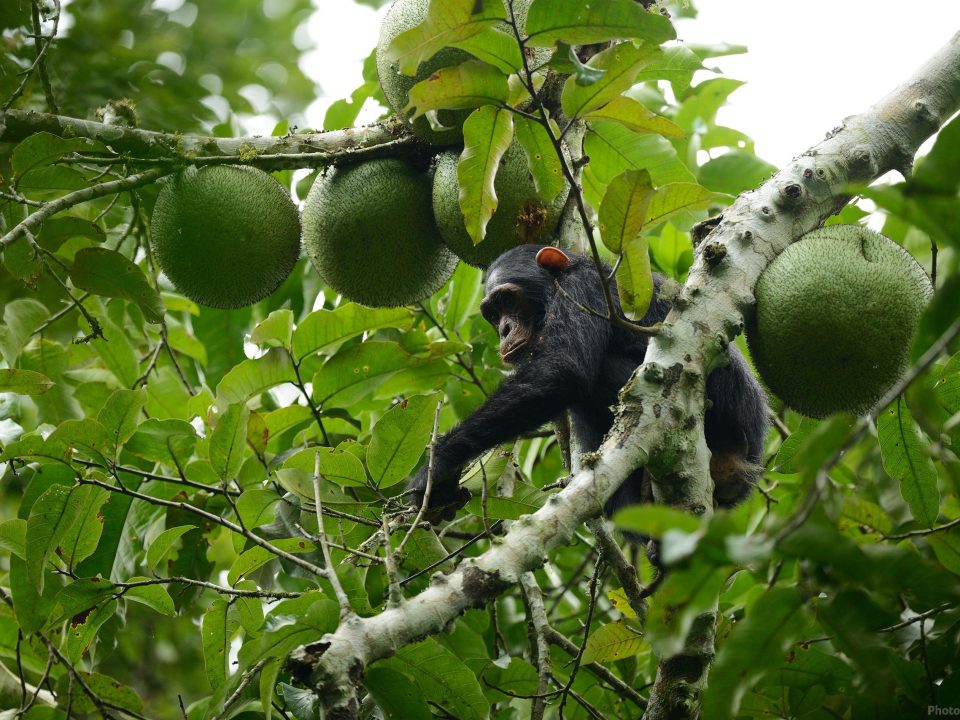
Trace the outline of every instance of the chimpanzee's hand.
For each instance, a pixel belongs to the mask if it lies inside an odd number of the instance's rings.
[[[447,465],[438,454],[434,459],[434,465],[432,471],[432,482],[428,508],[424,517],[432,524],[436,524],[443,520],[452,520],[456,514],[471,498],[471,493],[465,488],[458,486],[463,467]],[[426,489],[429,463],[425,463],[406,489],[414,491],[409,495],[409,502],[412,508],[418,508],[422,505]]]

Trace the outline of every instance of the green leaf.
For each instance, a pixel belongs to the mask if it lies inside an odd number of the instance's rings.
[[[589,61],[588,66],[595,69],[604,71],[603,76],[589,85],[582,85],[574,75],[566,80],[561,95],[561,103],[564,113],[571,118],[575,118],[605,105],[630,87],[640,69],[658,57],[659,49],[646,45],[639,48],[629,42],[616,45],[599,53]]]
[[[716,608],[718,597],[730,574],[729,567],[716,567],[711,563],[695,560],[671,569],[657,592],[657,602],[650,605],[646,626],[646,638],[658,656],[671,655],[681,652],[684,641],[697,619],[705,612]]]
[[[52,251],[56,251],[69,240],[77,238],[85,238],[95,243],[101,243],[106,239],[104,231],[99,225],[85,218],[66,215],[46,219],[37,236],[38,243],[44,248]]]
[[[484,238],[487,224],[497,208],[498,201],[494,184],[500,161],[512,141],[513,133],[513,117],[510,111],[488,106],[479,109],[469,116],[463,125],[464,145],[457,167],[457,177],[460,190],[459,203],[466,229],[474,244],[479,244]]]
[[[26,558],[26,537],[27,521],[20,518],[15,518],[0,523],[0,548],[4,549],[8,552],[22,559]]]
[[[427,16],[421,24],[396,36],[386,50],[386,58],[391,62],[396,61],[402,74],[414,76],[420,64],[429,59],[443,48],[468,39],[503,20],[506,15],[502,0],[430,0]]]
[[[263,488],[251,488],[244,491],[236,501],[237,513],[243,525],[249,529],[253,529],[273,521],[275,514],[275,504],[281,500],[276,491]]]
[[[71,487],[59,484],[55,484],[48,488],[34,503],[27,521],[26,540],[26,560],[28,576],[35,589],[39,592],[43,591],[46,563],[60,542],[80,516],[84,508],[83,503],[86,498],[85,494],[79,492],[80,486]]]
[[[438,395],[412,397],[398,404],[381,417],[373,429],[367,453],[367,465],[375,485],[382,489],[393,485],[407,477],[417,464],[431,438],[434,417],[437,410]]]
[[[680,182],[661,185],[648,205],[644,225],[648,226],[656,225],[677,215],[705,209],[720,196],[696,183],[685,183]]]
[[[507,75],[523,70],[523,59],[516,40],[513,36],[495,27],[489,27],[466,39],[451,44],[452,47],[460,48],[478,59],[491,65]]]
[[[692,89],[690,97],[684,100],[674,118],[675,122],[686,131],[691,133],[699,126],[714,124],[717,113],[721,107],[725,105],[730,95],[744,84],[745,82],[728,78],[715,78],[701,83]],[[642,78],[642,73],[638,80]]]
[[[255,327],[250,337],[250,342],[261,346],[265,345],[286,348],[291,348],[293,328],[293,312],[289,309],[284,308],[271,312],[269,316]]]
[[[397,343],[380,341],[367,341],[358,345],[343,349],[327,361],[321,369],[314,375],[312,393],[314,400],[324,406],[346,407],[369,395],[392,374],[401,369],[419,364],[415,358],[401,348]]]
[[[243,403],[236,403],[230,405],[227,409],[218,419],[210,440],[209,449],[209,458],[212,466],[222,482],[227,482],[235,478],[240,468],[246,446],[247,424],[249,413],[247,406]]]
[[[549,47],[560,41],[570,45],[582,45],[629,38],[642,40],[649,45],[656,45],[676,37],[672,24],[655,9],[650,13],[633,0],[593,0],[586,2],[579,0],[534,0],[527,16],[526,28],[529,38],[526,44],[532,47]]]
[[[616,271],[618,294],[622,308],[627,318],[639,321],[646,313],[652,299],[654,286],[647,237],[639,236],[626,243],[623,249],[622,259]]]
[[[217,387],[216,392],[218,403],[227,404],[242,402],[277,385],[296,382],[296,376],[289,357],[284,351],[274,347],[261,357],[242,361],[226,373]]]
[[[587,120],[607,120],[617,122],[635,133],[653,133],[669,138],[680,138],[684,136],[684,131],[677,125],[670,120],[654,113],[638,101],[626,96],[617,96],[601,107],[586,113],[583,117]]]
[[[192,525],[184,525],[171,528],[164,531],[153,540],[147,548],[146,557],[146,563],[148,567],[155,568],[159,568],[160,564],[168,555],[177,541],[186,533],[198,529]]]
[[[293,355],[299,361],[313,353],[362,333],[386,326],[395,327],[401,330],[408,329],[414,317],[407,308],[370,308],[352,303],[348,303],[333,310],[322,309],[311,312],[297,327],[293,335]]]
[[[109,317],[102,316],[98,318],[105,337],[93,340],[88,344],[97,354],[110,371],[115,375],[121,385],[127,387],[133,387],[138,380],[140,374],[138,357],[130,338],[124,329],[112,321]],[[152,374],[148,382],[148,389],[152,383],[157,383],[158,374]],[[172,369],[165,367],[161,369],[173,374]]]
[[[737,622],[726,642],[720,645],[715,666],[711,672],[710,685],[705,695],[703,709],[704,716],[721,720],[736,717],[742,697],[752,687],[768,672],[780,666],[785,662],[795,640],[806,624],[803,601],[796,589],[774,587],[762,595],[748,610],[746,619]]]
[[[197,442],[196,430],[185,420],[171,419],[162,420],[150,418],[138,426],[134,433],[125,444],[125,451],[150,461],[167,465],[184,467],[189,459]]]
[[[953,355],[942,372],[941,377],[935,387],[935,391],[941,404],[952,415],[960,411],[960,353]]]
[[[525,154],[538,196],[546,203],[552,202],[566,185],[561,162],[545,127],[532,119],[516,116],[515,121],[516,136]],[[554,129],[555,136],[559,133]]]
[[[312,482],[312,478],[315,468],[315,457],[318,450],[320,454],[320,472],[324,479],[342,486],[355,487],[367,487],[367,477],[360,459],[351,453],[340,449],[325,447],[313,447],[297,452],[284,462],[284,468],[300,470],[305,476],[297,479],[297,485],[288,485],[285,480],[281,480],[285,487],[304,496],[308,499],[313,499],[314,494]]]
[[[695,177],[677,155],[677,151],[669,141],[662,137],[648,133],[635,133],[618,123],[603,120],[591,122],[584,141],[584,153],[591,159],[584,172],[584,191],[590,204],[598,208],[608,184],[626,169],[647,170],[655,187],[676,182],[694,183]]]
[[[0,369],[0,393],[9,392],[25,395],[41,395],[47,391],[56,384],[44,375],[35,371],[11,369]]]
[[[927,192],[955,196],[960,189],[960,119],[956,118],[940,129],[932,149],[918,164],[914,174],[909,183],[913,186]]]
[[[256,412],[251,412],[247,422],[245,438],[247,442],[256,455],[263,457],[266,452],[268,443],[270,439],[270,434],[263,414]]]
[[[412,112],[411,121],[430,111],[442,109],[470,109],[486,105],[498,105],[506,102],[510,93],[506,76],[495,67],[479,60],[471,60],[456,66],[441,68],[429,77],[413,86],[409,92],[409,102],[403,111]]]
[[[483,292],[482,270],[464,263],[459,263],[450,281],[450,292],[446,302],[443,323],[447,329],[456,332],[479,310],[479,302]]]
[[[911,416],[902,398],[898,399],[882,411],[877,420],[878,437],[884,469],[890,477],[900,482],[901,492],[916,520],[927,527],[933,527],[939,514],[940,496],[936,466],[926,450],[930,443]]]
[[[684,96],[688,90],[695,72],[704,68],[701,58],[691,51],[688,46],[673,46],[663,48],[660,56],[643,69],[635,79],[635,83],[641,83],[656,80],[665,80],[671,82],[678,97]]]
[[[211,687],[216,690],[224,686],[229,675],[229,668],[228,664],[230,643],[234,633],[239,626],[235,611],[231,612],[231,606],[225,599],[217,597],[203,616],[201,628],[201,641],[206,675]]]
[[[432,638],[401,648],[394,657],[379,664],[397,670],[414,679],[427,698],[448,710],[449,714],[461,720],[482,720],[488,717],[489,707],[476,676],[458,656]]]
[[[919,359],[958,319],[957,309],[960,305],[960,275],[947,275],[945,280],[940,283],[929,303],[921,315],[911,348],[910,358],[912,363],[916,363]]]
[[[245,551],[235,560],[228,573],[228,582],[232,585],[236,584],[240,579],[274,559],[278,557],[274,552],[259,546],[255,546]],[[285,538],[271,541],[271,545],[288,553],[299,554],[312,552],[315,548],[314,544],[303,538]]]
[[[960,533],[954,528],[947,532],[934,533],[927,536],[927,541],[933,549],[939,562],[946,568],[955,574],[960,575]]]
[[[14,367],[17,359],[33,333],[38,328],[50,317],[50,313],[43,304],[30,298],[19,298],[6,303],[3,313],[3,323],[0,327],[0,351],[9,366]]]
[[[21,177],[38,167],[54,163],[65,155],[80,152],[106,151],[102,143],[90,139],[77,137],[71,138],[62,137],[46,132],[35,132],[17,145],[13,151],[11,164],[14,174]]]
[[[613,253],[619,255],[625,245],[638,236],[643,228],[647,215],[647,208],[655,194],[649,173],[645,170],[626,170],[611,181],[600,205],[598,216],[598,225],[604,245]]]
[[[108,466],[108,458],[112,457],[111,449],[115,443],[105,428],[96,420],[88,418],[81,420],[67,420],[60,424],[57,428],[47,439],[48,444],[56,443],[66,447],[81,451],[104,466]]]
[[[514,493],[513,497],[500,497],[496,496],[488,497],[485,509],[482,496],[476,492],[466,506],[467,511],[478,517],[486,517],[491,520],[515,520],[535,512],[541,507],[548,497],[542,491],[524,483]],[[488,480],[492,475],[489,464],[484,469],[488,474]],[[482,478],[477,487],[478,491],[482,486]]]
[[[81,561],[92,555],[97,548],[104,526],[104,518],[101,513],[101,509],[110,498],[110,492],[104,488],[86,484],[77,489],[78,502],[82,508],[78,518],[64,534],[58,545],[58,554],[70,570],[75,570]]]
[[[378,663],[372,666],[364,673],[363,684],[375,701],[387,720],[431,720],[434,716],[429,707],[423,693],[417,686],[413,679],[401,672]]]
[[[81,622],[86,615],[117,592],[116,586],[107,580],[98,578],[82,578],[66,585],[57,593],[54,606],[44,626],[51,629],[65,620],[70,619],[77,623]]]
[[[658,505],[646,504],[639,504],[630,506],[618,512],[614,517],[615,524],[622,529],[631,531],[655,538],[661,538],[667,531],[676,530],[690,534],[698,531],[700,527],[700,519],[689,513],[675,509]]]
[[[47,586],[47,590],[41,594],[36,589],[29,578],[26,563],[18,557],[14,555],[9,558],[9,568],[8,582],[16,619],[21,629],[26,633],[32,633],[41,628],[54,607],[54,588],[52,584]]]
[[[710,160],[699,168],[699,177],[701,184],[714,191],[736,195],[756,187],[776,172],[776,167],[751,153],[738,150],[733,150]]]
[[[561,42],[557,44],[557,49],[550,61],[550,65],[557,73],[573,76],[579,85],[588,86],[598,81],[606,71],[602,69],[593,68],[581,61],[577,53],[577,49],[573,46]]]
[[[582,663],[603,662],[612,662],[634,656],[642,652],[647,646],[639,629],[623,620],[603,625],[590,633],[582,659]]]
[[[140,412],[146,402],[147,396],[145,387],[137,390],[120,389],[112,393],[97,416],[97,420],[104,428],[113,441],[113,452],[110,458],[115,460],[120,449],[134,433],[137,429]]]
[[[171,616],[176,616],[176,610],[173,600],[165,587],[161,583],[130,588],[124,593],[123,597],[147,606],[161,614]],[[131,577],[126,582],[133,583],[150,579],[145,577]]]
[[[78,674],[86,686],[102,701],[112,707],[130,710],[136,713],[143,713],[143,702],[135,690],[110,676],[97,673],[80,672]],[[101,712],[85,692],[70,692],[71,688],[77,685],[70,685],[71,675],[66,673],[59,677],[56,687],[58,697],[72,697],[72,710],[76,713],[84,715],[89,714],[97,714]]]
[[[139,306],[148,322],[161,323],[165,313],[165,307],[156,290],[152,287],[141,269],[124,255],[115,251],[99,247],[83,248],[74,256],[74,264],[70,272],[71,279],[76,287],[95,294],[125,299],[134,302]]]

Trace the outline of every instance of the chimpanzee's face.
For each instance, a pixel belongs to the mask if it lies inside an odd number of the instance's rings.
[[[486,285],[486,294],[480,306],[484,318],[497,330],[500,340],[499,350],[501,358],[505,363],[513,363],[528,355],[535,332],[534,322],[530,304],[522,287],[515,283],[507,281],[495,267],[488,275]]]

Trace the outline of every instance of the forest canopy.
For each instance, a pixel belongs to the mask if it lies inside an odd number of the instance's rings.
[[[711,59],[746,48],[682,42],[674,22],[697,15],[691,2],[614,0],[396,0],[405,14],[370,52],[353,93],[331,104],[321,128],[303,125],[317,89],[296,60],[311,48],[304,26],[315,9],[308,0],[154,3],[126,0],[8,0],[0,9],[0,718],[404,718],[899,718],[960,713],[960,119],[960,34],[909,80],[837,128],[781,169],[756,154],[753,139],[716,119],[741,82],[710,70]],[[774,393],[754,491],[736,507],[715,509],[704,423],[706,379],[734,346],[751,357],[742,331],[754,318],[754,287],[769,264],[808,231],[855,224],[883,233],[923,282],[890,379],[861,407],[788,405]],[[650,329],[646,357],[619,397],[613,429],[596,452],[579,453],[565,416],[483,453],[465,468],[454,520],[439,524],[405,489],[419,469],[434,467],[437,442],[509,379],[498,332],[481,313],[486,267],[502,251],[527,241],[556,246],[603,268],[603,304],[579,309],[633,329],[660,292],[674,312]],[[903,302],[880,298],[835,337],[817,327],[834,310],[816,294],[809,351],[903,329]],[[605,520],[599,510],[626,477],[643,465],[654,475],[648,500]],[[276,121],[270,136],[247,134],[253,117]],[[374,107],[380,120],[355,128],[361,109]]]

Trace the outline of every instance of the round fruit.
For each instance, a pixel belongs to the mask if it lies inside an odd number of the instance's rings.
[[[188,169],[178,174],[160,190],[152,216],[152,247],[161,269],[180,292],[201,305],[219,308],[237,308],[252,304],[272,293],[292,271],[300,253],[300,225],[297,210],[286,190],[268,173],[249,167],[218,165]]]
[[[485,237],[479,245],[475,245],[467,232],[459,202],[459,188],[457,177],[458,152],[445,152],[439,155],[433,183],[433,210],[442,239],[461,259],[472,265],[485,267],[502,253],[520,244],[541,242],[552,234],[557,227],[568,193],[567,187],[548,205],[538,196],[522,147],[515,140],[503,155],[494,183],[498,201],[497,208],[487,225]]]
[[[304,245],[314,266],[328,285],[348,298],[366,305],[381,307],[401,306],[427,297],[443,285],[456,267],[457,259],[439,240],[431,208],[429,178],[425,171],[407,161],[396,158],[373,159],[357,165],[331,169],[316,180],[306,200],[303,212]]]
[[[396,0],[385,17],[381,27],[376,54],[377,70],[381,89],[391,109],[400,116],[408,114],[404,110],[409,100],[408,94],[412,87],[442,68],[456,66],[474,57],[465,51],[454,48],[444,48],[419,66],[413,77],[400,73],[398,63],[387,58],[387,48],[398,35],[422,23],[427,14],[429,0]],[[426,141],[436,145],[453,144],[462,141],[462,125],[470,110],[439,110],[436,119],[445,129],[433,131],[426,116],[421,116],[411,123],[413,132]],[[515,0],[514,11],[522,29],[531,0]],[[545,62],[551,50],[537,48],[534,57],[538,63]],[[512,30],[503,24],[499,29],[510,32],[512,38]]]
[[[756,312],[748,326],[747,337],[755,364],[763,380],[787,405],[808,416],[820,418],[836,412],[862,413],[871,409],[907,370],[910,344],[921,313],[933,291],[929,277],[909,253],[888,238],[860,226],[832,226],[810,232],[779,255],[762,274],[756,288]]]

